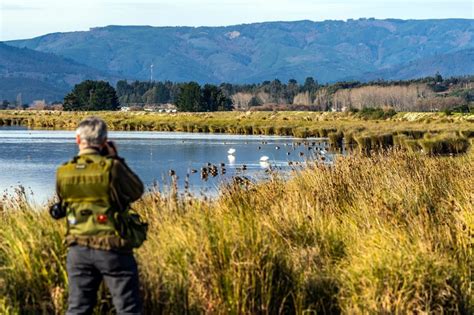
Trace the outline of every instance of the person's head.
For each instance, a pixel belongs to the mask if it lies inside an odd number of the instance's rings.
[[[102,119],[95,117],[88,117],[80,122],[76,131],[76,143],[81,147],[93,147],[100,148],[106,144],[107,138],[107,128],[106,124]]]

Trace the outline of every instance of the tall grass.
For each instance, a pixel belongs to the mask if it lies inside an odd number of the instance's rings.
[[[340,159],[332,166],[314,164],[296,174],[289,180],[275,176],[267,182],[248,186],[231,185],[222,188],[220,196],[214,199],[198,198],[172,193],[163,195],[151,191],[133,207],[150,221],[149,240],[137,251],[145,307],[148,314],[217,313],[221,314],[366,313],[473,313],[474,299],[470,288],[472,261],[472,230],[474,226],[474,160],[472,155],[439,158],[407,152],[393,151],[369,156],[352,156]],[[65,248],[60,244],[64,225],[51,220],[43,207],[33,209],[21,198],[5,200],[0,215],[0,313],[32,312],[45,313],[64,312],[67,287],[64,265]],[[111,304],[104,292],[101,306],[104,311]]]

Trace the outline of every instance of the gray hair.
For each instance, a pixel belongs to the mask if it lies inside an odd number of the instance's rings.
[[[88,145],[93,146],[98,146],[102,145],[105,141],[107,137],[107,128],[106,124],[102,119],[95,117],[88,117],[80,122],[76,130],[76,134],[80,137],[81,142],[83,141],[87,143]]]

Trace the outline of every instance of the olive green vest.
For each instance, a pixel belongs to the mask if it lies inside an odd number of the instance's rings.
[[[113,206],[110,195],[110,176],[113,160],[109,158],[94,154],[77,156],[71,161],[59,167],[57,171],[57,183],[62,203],[66,210],[66,216],[68,224],[68,230],[67,234],[73,236],[95,236],[118,235],[115,223],[115,218],[116,212]]]

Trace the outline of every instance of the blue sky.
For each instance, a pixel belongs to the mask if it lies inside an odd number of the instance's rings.
[[[269,21],[290,21],[307,19],[317,21],[332,19],[345,20],[349,18],[371,17],[380,18],[420,19],[433,18],[474,18],[473,4],[474,0],[358,0],[206,0],[97,0],[0,0],[0,40],[7,40],[34,37],[48,33],[87,30],[91,27],[111,25],[193,26],[216,26]]]

